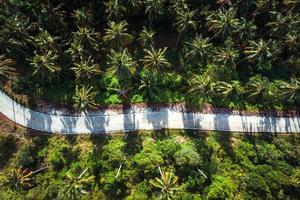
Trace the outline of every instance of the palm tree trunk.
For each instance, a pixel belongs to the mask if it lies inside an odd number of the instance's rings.
[[[151,14],[150,23],[150,27],[152,27],[153,18],[154,18]]]
[[[117,173],[115,177],[115,179],[118,178],[120,172],[123,165],[124,164],[121,164],[118,169]]]
[[[43,167],[31,173],[33,174],[37,173],[41,171],[49,168],[49,166],[45,166],[47,167]]]
[[[184,32],[180,32],[177,39],[176,44],[176,49],[178,47],[181,37],[181,36],[183,33]]]
[[[191,58],[191,55],[189,55],[185,63],[185,65],[188,63]]]
[[[52,8],[50,0],[47,0],[48,7],[50,10],[51,6]]]

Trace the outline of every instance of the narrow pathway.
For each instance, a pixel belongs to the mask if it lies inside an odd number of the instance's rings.
[[[71,116],[51,115],[34,111],[24,107],[14,101],[0,90],[0,112],[14,122],[25,127],[50,133],[71,134],[98,133],[111,133],[121,131],[128,132],[138,130],[145,130],[174,129],[197,129],[209,131],[215,130],[222,131],[245,132],[272,132],[283,133],[300,132],[300,117],[276,117],[254,116],[249,116],[222,114],[185,113],[185,112],[174,111],[170,109],[166,109],[163,111],[151,111],[147,110],[141,111],[133,110],[129,113],[123,114],[113,114],[105,115],[101,114],[97,115],[75,116]]]

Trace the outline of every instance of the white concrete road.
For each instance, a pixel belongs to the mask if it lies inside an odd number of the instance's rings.
[[[213,130],[239,132],[272,132],[283,133],[300,132],[300,117],[295,117],[291,118],[277,117],[250,116],[219,114],[185,113],[168,109],[164,111],[134,111],[128,114],[114,114],[104,115],[102,114],[86,116],[64,116],[52,114],[51,115],[34,111],[24,107],[14,101],[0,90],[0,112],[14,122],[25,127],[50,133],[71,134],[98,133],[110,133],[123,131],[126,132],[141,130],[178,129],[198,129],[208,131]]]

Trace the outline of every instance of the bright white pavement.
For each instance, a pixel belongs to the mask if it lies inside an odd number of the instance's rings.
[[[0,90],[0,112],[14,122],[28,128],[52,133],[71,134],[98,133],[110,133],[124,131],[126,132],[138,130],[180,129],[197,129],[209,131],[210,130],[241,132],[272,132],[283,133],[300,132],[300,117],[294,117],[290,118],[278,117],[248,116],[237,115],[219,114],[186,113],[169,109],[164,109],[164,111],[154,111],[146,110],[142,111],[132,110],[128,113],[124,114],[116,114],[103,115],[105,114],[78,116],[66,116],[51,114],[47,114],[34,111],[24,107],[14,101]]]

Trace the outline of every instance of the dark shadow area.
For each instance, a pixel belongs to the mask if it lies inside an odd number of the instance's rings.
[[[134,131],[138,130],[138,127],[136,125],[136,114],[137,113],[133,112],[132,108],[127,106],[124,104],[123,103],[122,109],[122,113],[124,113],[123,121],[124,129],[125,130]]]
[[[233,133],[231,132],[218,132],[218,138],[217,138],[219,143],[224,150],[228,156],[233,157],[234,157],[234,150],[232,145],[233,143]]]
[[[234,154],[232,144],[232,138],[233,136],[229,122],[229,120],[230,114],[216,114],[216,115],[214,118],[214,127],[217,132],[217,139],[219,143],[222,147],[226,153],[228,155],[232,157]]]
[[[0,169],[1,169],[6,165],[10,158],[17,149],[17,144],[16,144],[18,140],[17,139],[14,135],[10,134],[11,135],[2,134],[4,135],[0,135]]]
[[[136,130],[139,129],[148,129],[149,131],[150,127],[153,131],[158,130],[162,130],[167,128],[168,126],[168,118],[169,114],[165,107],[164,106],[160,107],[157,107],[150,104],[146,104],[146,106],[145,110],[142,111],[144,112],[135,113],[136,116],[137,114],[143,119],[141,120],[143,121],[136,121]],[[141,123],[143,122],[145,123],[149,123],[149,125],[148,126],[143,128]],[[135,115],[134,120],[136,117]],[[146,112],[149,111],[151,112]]]
[[[23,114],[24,122],[27,122],[27,127],[34,128],[34,129],[47,132],[52,133],[52,118],[50,115],[43,113],[36,112],[31,110],[25,110],[23,107]],[[30,118],[29,119],[25,119],[26,115],[25,112],[29,112],[30,116]]]
[[[261,132],[276,132],[278,131],[277,128],[279,124],[278,123],[278,118],[267,117],[263,117],[263,119],[258,123],[260,123],[258,131]]]
[[[125,148],[124,149],[126,154],[130,156],[132,156],[136,154],[142,147],[142,140],[139,135],[139,132],[135,131],[136,132],[131,132],[125,133],[124,140],[126,144]]]
[[[182,112],[183,128],[186,129],[200,129],[202,128],[200,123],[203,119],[203,117],[194,113],[190,112],[186,113],[188,112]]]
[[[95,116],[89,116],[85,118],[80,118],[79,120],[83,121],[87,126],[88,131],[92,133],[105,133],[106,129],[105,127],[107,126],[109,122],[109,118],[105,116],[97,115]],[[77,123],[81,123],[79,122],[77,121]]]
[[[217,131],[231,131],[228,120],[229,114],[216,114],[213,120],[214,120],[214,129]]]

